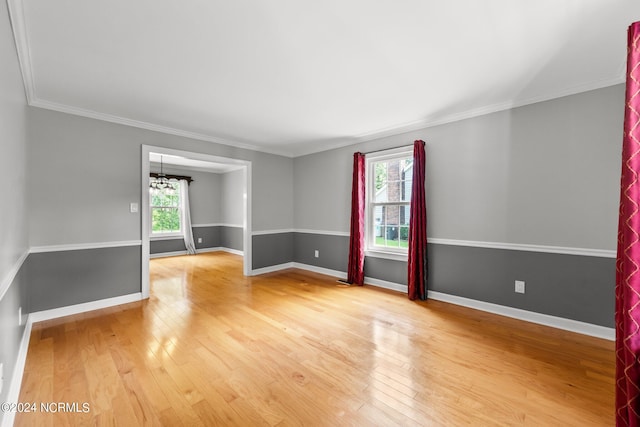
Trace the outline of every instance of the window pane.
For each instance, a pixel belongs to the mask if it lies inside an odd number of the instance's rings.
[[[384,206],[384,210],[386,221],[386,225],[395,227],[399,226],[400,214],[400,206]]]
[[[374,246],[392,248],[408,248],[408,242],[409,218],[410,207],[405,205],[389,206],[374,206],[373,211],[373,228]]]
[[[181,231],[180,204],[180,200],[179,183],[174,183],[175,189],[150,189],[151,227],[152,233],[177,233]]]
[[[412,182],[413,170],[413,158],[405,158],[400,161],[400,166],[401,192],[401,201],[410,201],[411,199]]]
[[[384,223],[383,206],[375,206],[374,209],[373,219],[374,233],[375,238],[384,236]]]
[[[161,233],[180,232],[180,214],[178,208],[152,208],[152,233]]]
[[[410,221],[410,205],[403,205],[405,206],[400,206],[400,215],[399,224],[402,226],[408,226]]]
[[[410,201],[411,197],[413,166],[413,160],[410,158],[402,158],[377,162],[373,163],[374,172],[373,201],[377,203],[403,201]]]
[[[409,228],[407,225],[406,227],[402,226],[401,225],[400,230],[399,246],[403,248],[408,248],[408,242]]]
[[[371,179],[372,183],[368,190],[368,201],[371,214],[370,219],[372,223],[367,225],[371,241],[367,243],[370,247],[404,249],[408,248],[408,242],[410,215],[410,208],[408,204],[411,200],[413,167],[413,160],[410,154],[377,161],[373,160],[369,165],[368,175]]]
[[[377,162],[373,164],[374,170],[374,198],[373,196],[375,202],[386,202],[388,198],[387,197],[387,162]]]

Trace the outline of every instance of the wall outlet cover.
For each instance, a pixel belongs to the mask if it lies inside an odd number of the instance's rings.
[[[516,280],[515,283],[515,292],[524,294],[525,292],[525,282],[523,281]]]

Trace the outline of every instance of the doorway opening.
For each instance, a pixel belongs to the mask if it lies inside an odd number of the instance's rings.
[[[243,178],[240,188],[242,200],[239,202],[241,211],[239,218],[242,224],[230,224],[242,229],[243,274],[248,277],[251,273],[251,162],[249,161],[218,156],[202,153],[162,147],[143,145],[142,150],[141,180],[142,252],[142,281],[141,292],[144,299],[148,298],[150,293],[149,266],[151,247],[151,217],[149,181],[152,164],[157,162],[160,157],[165,168],[175,167],[181,169],[187,168],[197,171],[216,173],[232,172],[236,174],[241,174]],[[216,224],[199,224],[203,226],[215,227]]]

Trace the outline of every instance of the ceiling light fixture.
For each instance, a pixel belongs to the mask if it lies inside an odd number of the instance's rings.
[[[163,157],[160,155],[161,165],[160,173],[156,174],[150,178],[150,189],[157,191],[168,190],[172,191],[176,189],[176,180],[167,178],[166,174],[164,174],[163,169]]]

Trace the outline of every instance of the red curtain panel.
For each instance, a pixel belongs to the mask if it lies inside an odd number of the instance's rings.
[[[618,240],[616,268],[616,308],[615,312],[616,328],[616,426],[640,426],[640,349],[640,214],[639,210],[640,198],[640,61],[640,21],[629,26],[626,89],[626,102],[624,124]]]
[[[408,295],[409,299],[414,300],[418,299],[423,300],[427,300],[427,275],[428,271],[427,256],[427,221],[425,191],[425,142],[417,139],[414,143],[412,192],[410,210],[410,221],[408,251]]]
[[[364,285],[364,262],[365,258],[364,243],[364,223],[365,201],[365,155],[359,152],[355,152],[353,162],[352,199],[350,234],[348,272],[347,281],[352,284]]]

